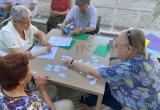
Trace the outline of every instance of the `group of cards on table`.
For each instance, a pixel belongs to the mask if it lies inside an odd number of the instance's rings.
[[[45,64],[44,70],[48,72],[55,72],[59,74],[57,74],[59,78],[66,78],[67,76],[68,75],[64,72],[68,70],[68,67],[66,66],[61,65],[57,65],[47,64],[46,66]],[[97,68],[101,67],[105,67],[105,65],[99,63],[101,62],[99,61],[97,56],[92,56],[90,61],[85,61],[82,59],[76,60],[79,62],[87,64],[93,66]],[[90,75],[86,75],[86,77],[90,84],[91,85],[93,86],[94,85],[97,83],[97,79],[94,77]],[[61,56],[61,60],[72,59],[73,59],[71,56],[63,55]],[[79,73],[82,74],[82,72]]]

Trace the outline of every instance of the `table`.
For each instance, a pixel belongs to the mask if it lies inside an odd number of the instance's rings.
[[[83,41],[79,40],[70,50],[66,50],[61,48],[58,48],[58,50],[54,59],[53,60],[47,59],[37,59],[39,58],[31,59],[30,62],[30,66],[32,70],[47,76],[51,79],[50,80],[61,85],[76,89],[89,93],[94,94],[98,96],[98,98],[96,106],[96,110],[100,110],[101,105],[105,88],[105,84],[106,80],[102,79],[98,79],[96,85],[91,86],[88,81],[85,74],[81,74],[77,71],[71,70],[64,71],[66,75],[66,78],[59,78],[56,72],[50,71],[52,72],[47,72],[43,69],[46,65],[47,64],[57,65],[57,64],[61,65],[62,63],[61,59],[61,55],[64,55],[71,56],[76,59],[83,59],[84,61],[88,61],[92,55],[92,54],[94,50],[97,46],[99,44],[105,44],[109,42],[108,38],[99,36],[97,37],[93,36],[89,36],[89,38],[87,41]],[[76,50],[77,48],[75,47],[82,45],[80,44],[87,45],[92,45],[92,46],[88,48],[90,49],[89,51],[85,50],[81,51],[77,54]],[[110,52],[105,58],[103,57],[97,56],[97,57],[100,62],[101,63],[107,65],[109,64]],[[49,37],[54,34],[56,34],[55,31],[56,30],[51,30],[47,35],[47,37]],[[60,30],[59,33],[61,33]]]

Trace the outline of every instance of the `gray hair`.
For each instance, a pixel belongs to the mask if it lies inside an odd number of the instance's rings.
[[[22,5],[18,5],[13,7],[12,7],[10,15],[10,18],[13,20],[23,20],[25,16],[26,17],[30,17],[31,15],[31,11],[29,9]]]
[[[145,35],[143,31],[139,29],[133,29],[135,28],[131,29],[125,31],[126,35],[126,40],[127,38],[129,42],[128,35],[128,31],[130,31],[131,36],[131,40],[133,49],[137,51],[137,54],[140,54],[145,55],[146,54],[145,43]]]

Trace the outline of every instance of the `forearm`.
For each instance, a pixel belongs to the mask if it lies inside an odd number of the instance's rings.
[[[83,32],[86,33],[87,32],[91,32],[95,30],[95,28],[91,27],[86,27],[88,28],[83,28]]]
[[[98,78],[100,77],[99,74],[98,69],[97,68],[93,68],[92,66],[86,64],[80,63],[74,60],[72,63],[72,67],[77,70],[82,72],[85,73],[92,75]]]
[[[53,103],[49,97],[46,91],[47,90],[42,90],[44,91],[40,91],[41,94],[45,103],[52,109],[50,110],[56,110],[56,109]]]
[[[39,31],[34,35],[39,38],[40,42],[40,44],[44,46],[48,46],[48,42],[46,38],[44,33],[41,31]]]
[[[58,12],[59,15],[66,15],[69,11],[69,9],[63,12]]]

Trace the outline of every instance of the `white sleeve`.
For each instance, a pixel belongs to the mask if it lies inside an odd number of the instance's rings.
[[[2,42],[5,47],[8,48],[21,48],[20,43],[19,45],[18,41],[15,36],[10,33],[4,31],[1,33],[3,38],[2,37]]]
[[[31,23],[31,28],[33,32],[33,34],[34,34],[40,30],[35,26],[34,27]]]

